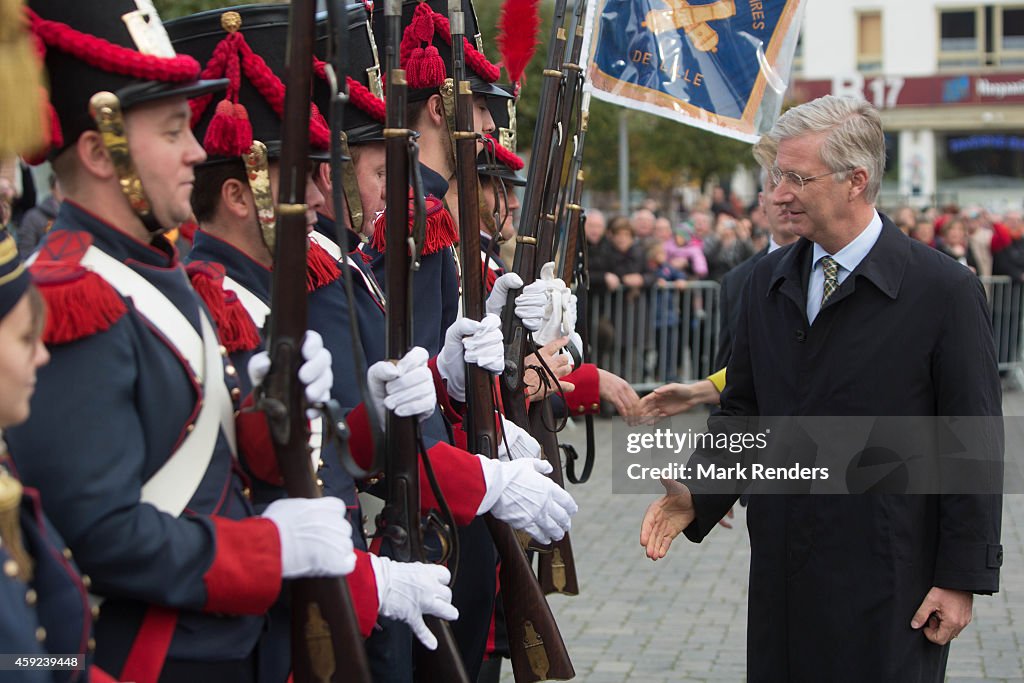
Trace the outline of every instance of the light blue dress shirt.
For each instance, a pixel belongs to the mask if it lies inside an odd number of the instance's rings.
[[[882,222],[878,212],[874,211],[872,220],[861,233],[832,257],[838,264],[838,281],[841,286],[846,278],[864,259],[875,244],[881,232]],[[821,302],[824,290],[824,274],[821,259],[829,254],[816,242],[813,247],[812,266],[808,286],[808,296],[806,304],[806,312],[809,323],[813,323],[821,308]]]

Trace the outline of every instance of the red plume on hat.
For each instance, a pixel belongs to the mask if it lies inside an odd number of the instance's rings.
[[[539,0],[505,0],[498,21],[498,33],[497,41],[503,64],[511,83],[516,85],[516,94],[518,94],[518,86],[526,67],[537,50],[540,24],[539,9]]]

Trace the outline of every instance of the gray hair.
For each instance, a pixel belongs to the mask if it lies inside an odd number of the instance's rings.
[[[753,147],[752,152],[755,160],[761,168],[759,176],[760,184],[762,190],[767,191],[770,186],[770,170],[774,164],[777,151],[777,141],[771,138],[767,135],[763,135]]]
[[[818,155],[826,167],[838,174],[847,172],[852,168],[866,168],[868,175],[868,182],[864,194],[865,201],[873,204],[878,196],[885,165],[885,144],[879,112],[865,100],[859,98],[828,95],[788,110],[780,117],[770,132],[763,137],[773,140],[776,144],[780,141],[812,134],[827,133]]]

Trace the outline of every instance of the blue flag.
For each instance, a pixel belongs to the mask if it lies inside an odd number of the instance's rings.
[[[755,141],[760,133],[769,129],[778,115],[789,76],[798,35],[803,0],[597,0],[588,13],[590,87],[596,97],[631,108],[639,109],[746,141]]]

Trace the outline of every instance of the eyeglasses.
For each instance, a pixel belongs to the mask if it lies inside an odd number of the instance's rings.
[[[857,167],[850,167],[837,171],[831,171],[814,176],[805,178],[794,172],[790,171],[783,172],[778,167],[774,167],[769,170],[769,178],[773,189],[787,182],[798,192],[802,191],[807,183],[838,173],[844,173],[855,169]]]

